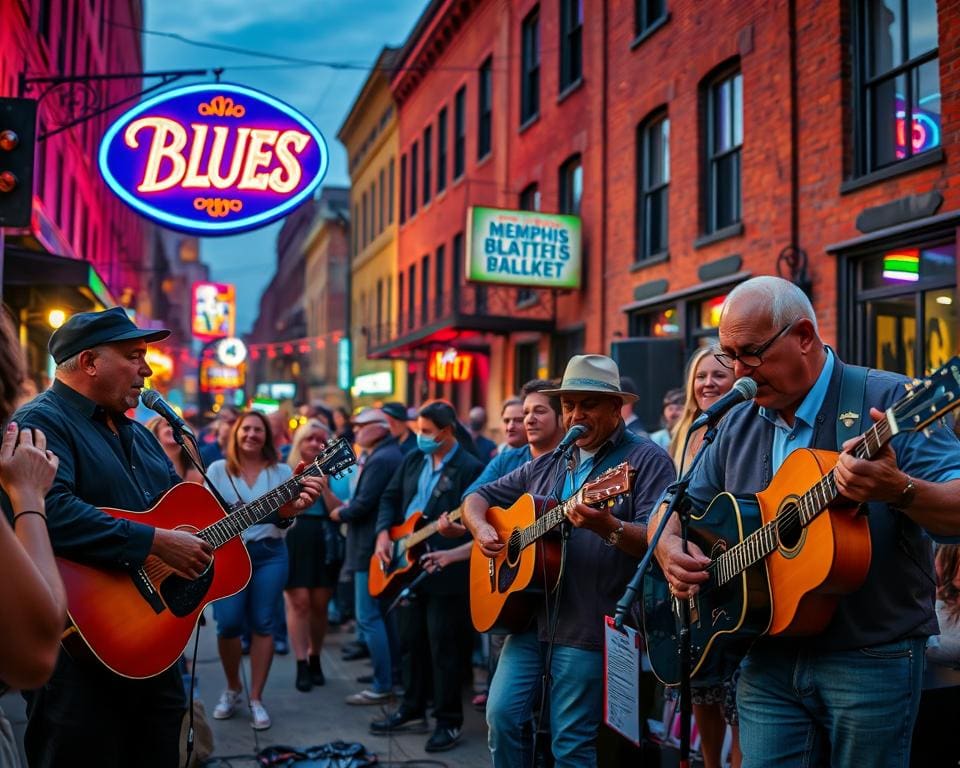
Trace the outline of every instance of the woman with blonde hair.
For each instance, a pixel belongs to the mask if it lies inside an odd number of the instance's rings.
[[[154,416],[146,422],[146,426],[155,436],[173,465],[176,472],[183,480],[192,482],[203,483],[202,475],[192,464],[184,448],[174,440],[172,427],[162,416]]]
[[[299,516],[297,523],[288,532],[286,541],[289,558],[289,574],[284,591],[288,627],[297,665],[295,687],[306,693],[315,685],[325,685],[320,656],[328,624],[328,606],[335,589],[343,559],[342,539],[337,525],[331,521],[322,497]],[[298,427],[292,438],[288,464],[295,468],[300,461],[312,462],[322,451],[331,434],[323,421],[313,418]]]
[[[703,434],[702,430],[691,436],[685,456],[681,455],[683,450],[686,434],[693,421],[707,408],[731,389],[734,381],[733,372],[716,360],[715,355],[721,351],[715,343],[696,349],[688,362],[685,375],[685,402],[682,414],[672,431],[672,435],[668,452],[678,467],[689,468],[691,459],[695,456],[702,444]]]
[[[669,452],[678,468],[689,469],[692,460],[702,446],[704,430],[699,430],[691,436],[684,454],[684,442],[689,427],[696,418],[732,388],[734,381],[733,371],[722,365],[714,356],[721,351],[717,345],[711,344],[695,350],[688,363],[685,378],[685,402],[683,412],[673,431]],[[719,768],[727,722],[731,725],[733,736],[731,755],[731,766],[740,766],[740,757],[733,680],[723,684],[705,687],[694,687],[692,691],[693,710],[701,738],[701,751],[705,768]]]

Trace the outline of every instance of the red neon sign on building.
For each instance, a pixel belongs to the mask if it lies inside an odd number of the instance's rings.
[[[470,380],[473,373],[474,356],[469,353],[462,353],[452,347],[442,352],[438,351],[432,354],[429,360],[427,375],[429,380],[441,382],[462,382]]]

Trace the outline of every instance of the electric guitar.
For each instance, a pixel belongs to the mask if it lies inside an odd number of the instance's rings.
[[[386,566],[375,554],[371,556],[368,574],[368,586],[370,595],[392,601],[405,587],[409,585],[422,570],[419,559],[427,550],[426,540],[438,532],[440,523],[436,521],[426,524],[421,511],[416,511],[400,525],[390,528],[388,533],[391,540],[391,552],[390,563]],[[449,521],[456,522],[462,517],[462,506],[448,514]]]
[[[189,531],[212,545],[215,554],[205,572],[192,581],[176,574],[156,556],[151,556],[136,570],[108,569],[57,557],[56,561],[66,589],[70,626],[63,637],[68,647],[79,637],[94,655],[113,672],[129,678],[147,678],[161,673],[177,661],[186,646],[204,607],[211,602],[235,594],[245,587],[251,576],[251,561],[239,534],[300,495],[300,478],[323,475],[338,476],[357,461],[348,442],[341,438],[330,443],[302,472],[253,501],[225,513],[210,491],[200,484],[186,482],[172,487],[151,510],[138,512],[109,508],[101,510],[116,518],[138,521],[157,528]]]
[[[724,492],[715,497],[704,512],[692,515],[687,535],[712,561],[706,569],[710,578],[688,602],[690,612],[691,678],[708,685],[729,677],[759,635],[807,636],[819,633],[830,623],[841,597],[858,589],[866,577],[872,556],[868,521],[857,505],[839,496],[833,474],[839,456],[838,452],[800,448],[789,455],[766,489],[754,495],[736,496]],[[871,460],[888,441],[900,432],[923,431],[926,435],[930,424],[960,404],[960,357],[955,357],[928,378],[907,384],[907,395],[888,409],[884,417],[863,434],[852,452],[859,458]],[[654,559],[643,583],[643,624],[648,653],[655,676],[667,686],[679,685],[679,601],[671,596],[664,576]]]
[[[491,507],[487,512],[487,522],[494,528],[506,546],[493,558],[485,556],[475,542],[471,550],[470,565],[470,605],[473,624],[478,632],[494,631],[521,632],[529,623],[534,613],[533,600],[545,590],[552,592],[556,587],[561,571],[561,542],[543,538],[566,519],[567,512],[581,502],[589,506],[614,505],[618,499],[629,492],[633,473],[628,463],[624,462],[587,483],[568,499],[549,508],[538,517],[536,512],[542,508],[542,500],[525,493],[510,508]]]

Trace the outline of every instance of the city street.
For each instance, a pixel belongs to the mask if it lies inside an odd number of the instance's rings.
[[[430,755],[422,750],[429,734],[398,734],[391,738],[370,735],[368,721],[382,717],[385,710],[375,706],[349,706],[344,703],[345,697],[364,688],[354,678],[371,670],[368,660],[341,662],[340,646],[352,639],[352,632],[334,628],[328,637],[322,660],[327,685],[304,694],[294,688],[295,664],[292,654],[275,657],[263,700],[273,722],[271,729],[257,732],[251,729],[245,704],[230,720],[216,721],[210,715],[225,682],[217,654],[214,624],[208,607],[208,624],[202,628],[198,656],[200,692],[214,733],[215,745],[214,757],[227,758],[233,767],[255,765],[254,754],[268,746],[279,745],[304,748],[338,740],[361,743],[387,765],[404,762],[414,768],[418,765],[444,765],[462,768],[486,768],[490,763],[486,742],[486,729],[482,716],[471,707],[469,687],[464,688],[464,725],[462,742],[449,752]],[[23,700],[18,693],[9,693],[0,700],[0,704],[21,740],[25,723]],[[243,674],[249,678],[249,665],[245,659]],[[219,766],[214,760],[208,765]]]

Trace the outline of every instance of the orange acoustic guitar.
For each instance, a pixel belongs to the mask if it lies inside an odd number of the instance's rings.
[[[423,570],[419,559],[427,550],[426,540],[438,532],[440,523],[436,521],[426,524],[421,511],[416,511],[400,525],[390,528],[388,533],[391,540],[391,555],[389,565],[384,565],[376,554],[371,556],[368,575],[369,595],[391,601]],[[451,522],[457,522],[462,514],[462,506],[447,514]]]
[[[255,500],[226,513],[206,487],[195,483],[182,483],[170,489],[152,509],[142,512],[105,508],[101,510],[116,518],[132,520],[159,528],[188,531],[209,542],[215,551],[210,566],[194,581],[178,576],[156,556],[149,556],[141,568],[134,570],[110,570],[58,557],[57,562],[66,589],[69,616],[73,624],[65,633],[64,642],[72,642],[78,635],[101,662],[117,674],[135,679],[158,675],[177,661],[185,648],[203,608],[212,601],[233,595],[245,587],[251,575],[251,562],[239,534],[300,495],[300,477],[339,474],[356,462],[350,445],[342,438],[330,443],[318,457],[299,474]]]
[[[543,538],[546,534],[563,522],[569,510],[581,502],[589,506],[614,505],[617,499],[630,491],[633,470],[624,462],[587,483],[570,498],[549,508],[537,518],[537,512],[543,501],[525,493],[510,508],[491,507],[487,512],[487,521],[506,545],[496,557],[488,558],[475,543],[471,551],[470,566],[470,606],[474,627],[481,632],[496,630],[518,633],[526,627],[534,614],[533,600],[545,590],[552,592],[556,587],[561,571],[561,547],[559,541]]]
[[[832,619],[840,599],[858,588],[866,578],[871,560],[871,542],[868,521],[856,506],[839,495],[833,474],[840,454],[827,450],[799,449],[789,455],[765,490],[752,495],[717,494],[705,511],[692,514],[688,535],[712,561],[706,569],[710,578],[690,600],[691,676],[704,686],[728,678],[756,638],[762,635],[806,636],[821,632]],[[851,453],[862,459],[872,459],[896,434],[927,430],[930,424],[960,404],[960,357],[956,357],[930,376],[907,386],[907,394],[885,411],[885,417],[864,433]],[[644,579],[643,618],[648,653],[655,676],[666,685],[678,685],[681,678],[677,649],[680,631],[678,600],[670,595],[666,580],[655,559]]]

